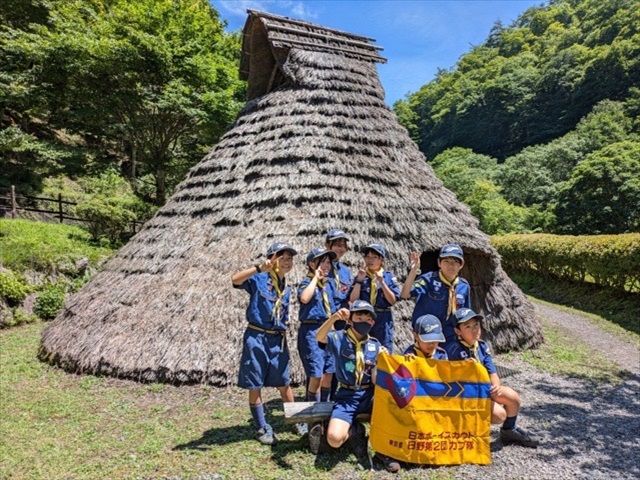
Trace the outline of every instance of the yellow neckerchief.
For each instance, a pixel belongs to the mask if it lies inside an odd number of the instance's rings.
[[[455,314],[457,309],[456,296],[455,288],[459,282],[459,277],[456,277],[453,282],[449,282],[443,275],[441,269],[438,272],[441,282],[448,287],[449,291],[449,295],[447,313],[447,319],[453,314]]]
[[[358,340],[355,336],[354,332],[352,328],[348,328],[346,332],[348,339],[353,343],[355,347],[356,359],[356,365],[354,373],[356,380],[356,387],[360,387],[362,380],[363,380],[365,363],[364,358],[364,345],[369,339],[369,334],[362,340]]]
[[[461,344],[469,350],[474,358],[479,362],[480,362],[479,351],[479,342],[477,341],[472,344],[470,344],[465,341],[460,337],[459,336],[459,340]]]
[[[334,274],[336,292],[339,292],[340,290],[341,285],[341,281],[339,273],[339,262],[336,262],[332,263]]]
[[[332,315],[331,309],[331,305],[330,301],[329,296],[326,290],[326,282],[328,281],[323,277],[318,279],[317,285],[321,290],[321,292],[324,308],[328,318]],[[310,270],[307,275],[307,277],[313,279],[316,273]]]
[[[416,353],[416,356],[421,357],[427,359],[431,359],[435,353],[435,349],[434,352],[431,356],[427,357],[420,349],[418,344],[416,343],[414,343],[414,349]]]
[[[376,280],[376,273],[378,272],[373,272],[366,268],[366,274],[371,280],[370,304],[375,307],[377,296],[378,284]],[[378,271],[380,275],[384,275],[384,270],[382,266]]]
[[[286,291],[286,281],[283,281],[284,288],[280,289],[280,280],[278,276],[278,270],[276,265],[274,268],[268,272],[271,278],[272,284],[277,295],[277,299],[273,307],[272,312],[272,316],[276,324],[280,324],[280,312],[282,305],[284,295]]]

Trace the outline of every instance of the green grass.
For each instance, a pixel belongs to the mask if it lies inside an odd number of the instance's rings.
[[[510,274],[511,279],[515,281],[524,293],[556,305],[577,309],[581,312],[592,314],[593,318],[599,318],[616,325],[629,332],[640,335],[640,294],[623,292],[589,284],[579,284],[566,281],[559,281],[522,274]]]
[[[308,442],[283,423],[282,405],[275,389],[265,389],[265,399],[273,425],[281,440],[274,448],[263,446],[253,439],[245,391],[235,388],[221,389],[202,386],[179,387],[157,384],[139,384],[134,382],[100,377],[73,375],[38,361],[36,355],[43,323],[32,324],[0,331],[0,479],[71,479],[124,478],[131,479],[177,477],[185,479],[217,474],[226,479],[314,478],[318,479],[351,478],[371,478],[371,473],[360,466],[347,448],[336,454],[315,458],[308,449]],[[454,468],[407,470],[397,476],[377,471],[376,478],[414,478],[446,480],[453,478]]]
[[[33,270],[45,273],[49,273],[68,270],[73,271],[74,264],[78,259],[87,258],[91,265],[95,265],[108,258],[115,252],[112,248],[90,244],[90,234],[85,230],[77,226],[21,220],[0,219],[0,263],[6,268],[19,272],[26,270]]]
[[[501,356],[506,360],[511,356],[517,356],[539,369],[558,375],[583,379],[597,384],[606,383],[616,384],[627,378],[628,374],[609,358],[599,352],[596,352],[566,329],[555,324],[543,317],[541,321],[545,343],[536,349]],[[594,369],[595,364],[598,368]]]

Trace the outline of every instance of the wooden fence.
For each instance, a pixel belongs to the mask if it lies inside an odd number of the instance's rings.
[[[72,216],[66,212],[65,206],[69,205],[74,206],[78,203],[62,199],[62,195],[58,194],[57,198],[39,197],[24,195],[17,193],[14,185],[12,185],[9,194],[0,195],[0,212],[4,212],[3,217],[9,217],[13,219],[19,218],[18,211],[24,211],[40,213],[51,215],[61,223],[66,220],[78,222],[90,223],[87,219],[80,218]],[[135,221],[131,222],[131,232],[135,234],[143,222]],[[39,208],[35,202],[47,202],[53,206],[53,209]],[[38,220],[48,221],[49,217]],[[30,218],[24,218],[30,220]]]

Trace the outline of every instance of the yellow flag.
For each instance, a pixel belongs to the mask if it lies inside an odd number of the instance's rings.
[[[480,363],[468,361],[445,361],[417,358],[407,361],[403,356],[380,353],[377,362],[377,374],[370,430],[370,442],[375,451],[401,461],[420,464],[447,465],[470,463],[477,464],[490,464],[490,420],[491,416],[490,381],[488,373]]]

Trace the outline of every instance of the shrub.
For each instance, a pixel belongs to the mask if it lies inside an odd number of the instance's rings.
[[[557,278],[580,282],[588,280],[599,285],[632,292],[640,290],[640,272],[637,267],[637,260],[640,256],[640,234],[577,236],[567,236],[544,234],[532,234],[530,235],[509,235],[492,237],[491,242],[501,255],[504,267],[510,272],[532,273],[542,277]]]
[[[34,307],[34,313],[43,319],[48,320],[53,319],[63,307],[65,298],[65,286],[59,283],[57,284],[46,284],[37,295]]]
[[[4,298],[10,305],[18,305],[26,298],[30,291],[30,287],[19,279],[12,271],[0,272],[0,296]]]
[[[14,325],[26,324],[27,323],[32,323],[38,320],[37,315],[27,313],[24,309],[20,308],[16,308],[13,312],[13,317]]]

